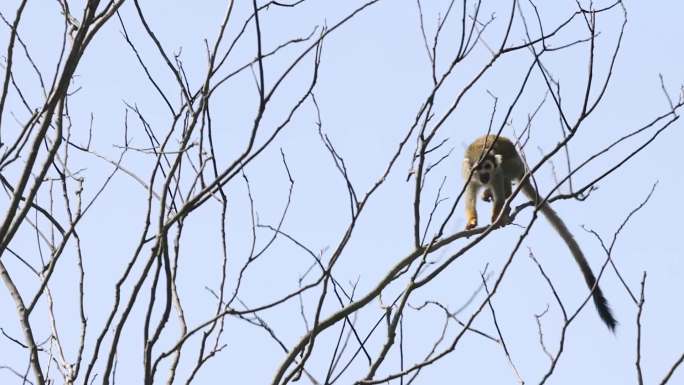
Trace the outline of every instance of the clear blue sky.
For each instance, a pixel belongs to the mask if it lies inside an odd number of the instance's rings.
[[[684,248],[678,240],[684,208],[678,200],[684,190],[678,143],[684,142],[681,123],[677,123],[625,166],[603,181],[586,202],[562,201],[555,206],[575,235],[595,271],[605,259],[599,242],[581,226],[597,231],[608,242],[628,212],[644,200],[655,182],[659,182],[652,198],[622,232],[612,256],[630,288],[638,293],[642,270],[648,272],[643,320],[642,362],[646,383],[658,382],[684,349],[683,313],[679,296],[684,290]],[[334,33],[324,43],[320,76],[315,91],[324,130],[342,156],[358,192],[363,194],[380,175],[431,88],[430,69],[420,32],[416,2],[383,0]],[[606,98],[572,142],[571,155],[575,165],[618,138],[669,111],[658,74],[675,99],[684,80],[681,38],[684,4],[675,1],[652,3],[626,0],[628,23]],[[350,219],[347,192],[319,138],[313,104],[307,102],[275,144],[246,169],[260,222],[276,226],[287,199],[288,179],[280,160],[282,148],[295,181],[293,199],[283,229],[328,259]],[[528,247],[541,262],[570,310],[583,300],[587,289],[566,247],[543,220],[539,221],[515,258],[492,303],[514,362],[526,383],[537,383],[550,364],[539,345],[534,315],[551,306],[543,321],[546,344],[555,352],[561,317],[550,290],[528,257]],[[118,21],[112,18],[87,51],[71,87],[82,87],[70,100],[75,142],[85,143],[92,112],[94,121],[93,146],[98,153],[116,159],[123,136],[125,103],[138,106],[154,129],[163,134],[169,125],[168,111],[148,81],[121,35]],[[145,207],[145,191],[132,179],[120,173],[81,225],[85,261],[90,347],[112,303],[112,290],[136,244]],[[405,180],[411,164],[408,150],[372,201],[333,273],[345,287],[358,280],[357,297],[368,292],[395,262],[412,251],[412,183]],[[613,270],[608,268],[600,283],[620,324],[615,336],[605,329],[590,302],[569,330],[565,350],[550,384],[635,383],[635,307]],[[500,98],[495,122],[498,126],[532,57],[523,50],[499,62],[472,91],[438,135],[454,153],[428,179],[423,210],[427,213],[443,177],[447,177],[443,193],[453,201],[461,187],[460,166],[463,149],[473,138],[485,132],[493,104],[487,90]],[[178,282],[189,326],[197,324],[212,316],[216,300],[204,287],[216,288],[220,265],[217,204],[212,201],[192,215],[185,224]],[[146,14],[167,51],[180,53],[191,86],[197,87],[206,70],[205,37],[212,43],[224,12],[225,3],[172,1],[143,3]],[[224,342],[228,345],[198,374],[197,383],[268,384],[284,353],[264,331],[237,319],[227,318]],[[496,232],[416,293],[409,302],[416,306],[427,300],[439,301],[453,310],[460,308],[478,287],[485,266],[498,273],[522,229],[512,227]],[[499,345],[470,333],[453,354],[422,372],[415,384],[505,384],[517,381]],[[246,70],[218,92],[212,105],[219,162],[225,166],[243,147],[254,117],[257,94],[252,74]],[[239,297],[250,307],[266,303],[297,287],[297,281],[312,259],[290,243],[279,238],[271,251],[250,268]],[[273,9],[261,18],[266,52],[292,37],[309,35],[316,25],[332,25],[363,2],[310,0],[293,10]],[[52,74],[62,29],[56,2],[30,1],[21,32],[42,71]],[[228,224],[230,256],[228,295],[251,244],[250,212],[244,183],[238,178],[227,187],[232,200]],[[576,114],[586,77],[587,47],[583,45],[545,57],[544,65],[560,80],[566,108]],[[407,309],[404,322],[407,366],[425,356],[442,329],[443,314],[435,309],[419,311]],[[73,250],[52,283],[63,340],[78,342]],[[140,383],[142,328],[145,304],[136,306],[119,348],[118,383]],[[135,17],[132,2],[122,6],[123,21],[159,83],[179,103],[174,81]],[[533,164],[561,138],[561,129],[550,99],[535,119],[525,153]],[[289,348],[306,332],[296,299],[275,310],[260,313]],[[301,93],[312,68],[310,57],[274,97],[273,106],[265,116],[265,127],[273,127]],[[621,21],[619,11],[597,19],[596,78],[603,80]],[[442,115],[464,83],[490,56],[482,45],[458,69],[436,101],[436,116]],[[519,133],[546,90],[537,71],[503,134]],[[573,181],[580,186],[608,168],[649,136],[648,132],[580,171]],[[92,156],[72,155],[86,177],[85,196],[91,197],[112,167]],[[322,335],[307,370],[322,379],[337,336],[337,328]],[[439,46],[438,71],[443,71],[456,48],[460,15],[447,26]],[[550,30],[576,8],[574,1],[539,5],[544,26]],[[495,47],[511,5],[489,4],[480,13],[497,17],[483,39]],[[0,327],[12,335],[21,336],[8,291],[0,288]],[[266,84],[271,83],[303,46],[298,44],[265,63]],[[11,244],[39,265],[34,232],[26,225]],[[27,361],[9,340],[0,338],[0,364],[24,369]],[[14,74],[37,106],[42,96],[30,67],[25,63]],[[253,25],[227,68],[237,68],[255,56]],[[383,312],[377,300],[358,313],[357,326],[365,335]],[[429,37],[449,1],[428,1],[423,10]],[[149,156],[131,152],[123,164],[146,179],[151,168]],[[8,264],[27,293],[35,288],[35,279],[11,258]],[[552,42],[556,46],[587,35],[582,23],[576,23]],[[367,372],[366,359],[358,359],[340,382],[347,385]],[[139,124],[129,113],[132,145],[150,146]],[[41,341],[50,333],[44,309],[32,317]],[[492,335],[497,334],[488,312],[483,312],[473,325]],[[237,1],[231,36],[252,7]],[[536,176],[543,190],[553,182],[553,170],[547,163]],[[381,376],[400,370],[395,350],[379,372]],[[465,226],[461,205],[447,227],[449,233]],[[374,358],[385,340],[382,330],[367,345]],[[389,302],[407,283],[399,279],[382,296]],[[2,1],[0,11],[10,19],[19,1]],[[310,323],[318,291],[304,298]],[[0,369],[0,384],[18,383],[16,375]],[[15,97],[9,104],[20,120],[27,114]],[[522,43],[521,25],[516,22],[510,42]],[[464,244],[460,241],[432,258],[438,261]],[[162,341],[165,349],[176,336],[172,326]],[[3,132],[17,128],[6,112]],[[564,157],[553,158],[558,173],[564,171]],[[260,231],[257,245],[264,246],[271,234]],[[338,308],[333,300],[324,307],[324,317]],[[452,323],[446,336],[453,337],[460,329]],[[7,27],[0,34],[1,47],[6,47]],[[474,309],[471,304],[459,316],[465,320]],[[194,356],[198,343],[191,342],[187,354]],[[681,371],[671,383],[684,383]],[[5,211],[6,199],[0,197],[0,208]],[[518,221],[527,223],[528,211]]]

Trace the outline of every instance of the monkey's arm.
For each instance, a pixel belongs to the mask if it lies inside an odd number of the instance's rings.
[[[464,194],[465,204],[466,230],[468,230],[477,227],[478,220],[476,206],[476,198],[479,187],[475,182],[471,181],[466,185],[465,196]]]
[[[494,173],[493,179],[488,187],[493,196],[493,204],[491,218],[491,223],[494,224],[501,214],[503,218],[500,224],[502,226],[508,223],[508,216],[510,211],[510,207],[503,208],[506,200],[511,194],[511,180],[505,177],[504,173]]]
[[[477,225],[476,196],[480,186],[472,175],[471,176],[473,166],[469,158],[465,157],[463,161],[462,166],[462,175],[466,183],[464,196],[465,202],[465,210],[466,224],[465,229],[468,230],[476,227]]]

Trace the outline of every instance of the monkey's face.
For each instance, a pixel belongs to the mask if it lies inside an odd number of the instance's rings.
[[[486,185],[490,184],[494,177],[495,173],[501,171],[497,169],[501,166],[502,159],[500,154],[490,154],[480,161],[475,171],[475,175],[474,176],[482,185]]]

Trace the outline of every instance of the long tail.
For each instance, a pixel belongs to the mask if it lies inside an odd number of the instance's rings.
[[[543,214],[566,243],[579,267],[584,277],[585,281],[592,293],[593,300],[599,315],[608,328],[612,331],[616,328],[617,322],[613,315],[608,303],[596,281],[595,277],[583,253],[571,233],[567,228],[562,220],[548,204],[544,203],[540,208]],[[526,195],[531,199],[538,202],[540,200],[533,186],[528,183],[523,189]]]

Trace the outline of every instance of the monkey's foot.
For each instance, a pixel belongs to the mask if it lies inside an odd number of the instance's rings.
[[[512,218],[507,214],[503,215],[501,219],[497,224],[497,218],[496,216],[492,217],[491,221],[492,225],[498,228],[503,227],[511,223],[512,223]]]

